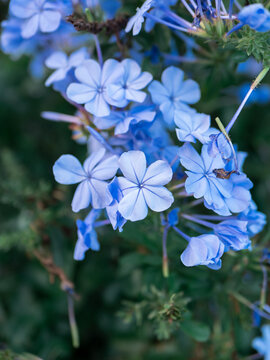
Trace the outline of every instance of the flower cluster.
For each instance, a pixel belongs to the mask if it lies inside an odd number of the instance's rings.
[[[45,82],[46,87],[52,85],[75,109],[73,115],[44,112],[43,118],[71,123],[74,138],[87,145],[88,152],[82,164],[75,156],[69,154],[61,155],[52,168],[56,182],[66,185],[78,184],[71,205],[75,213],[87,208],[89,213],[84,220],[77,220],[78,237],[74,255],[75,260],[84,260],[86,250],[98,251],[100,247],[97,228],[111,224],[113,229],[123,231],[128,221],[136,222],[160,212],[164,250],[169,230],[174,231],[188,243],[180,257],[186,267],[201,265],[214,269],[220,269],[222,255],[229,251],[252,250],[251,237],[261,231],[265,223],[265,216],[257,210],[250,193],[252,183],[243,171],[243,163],[247,154],[238,151],[231,141],[228,134],[256,85],[252,86],[226,129],[218,119],[219,129],[211,127],[210,115],[199,112],[193,107],[202,98],[199,84],[184,73],[182,69],[169,63],[159,78],[154,79],[150,72],[144,71],[140,59],[125,58],[116,54],[111,58],[104,59],[98,36],[94,34],[71,35],[75,32],[71,24],[65,23],[65,17],[74,11],[89,19],[89,8],[101,7],[109,17],[118,9],[118,2],[112,1],[99,3],[83,1],[11,0],[10,5],[10,18],[3,24],[2,45],[5,52],[18,56],[24,53],[32,54],[35,61],[41,61],[48,70],[53,70]],[[226,35],[246,25],[259,32],[270,30],[269,12],[259,4],[249,5],[233,15],[233,1],[231,1],[228,13],[221,0],[216,2],[217,6],[213,7],[210,1],[201,0],[182,2],[192,19],[191,23],[169,9],[178,1],[147,0],[127,24],[126,33],[133,29],[133,35],[138,35],[146,17],[146,31],[151,31],[156,22],[167,26],[184,38],[191,61],[195,43],[185,37],[182,32],[203,36],[206,28],[205,21],[221,21],[224,26],[233,21],[238,23]],[[94,48],[89,51],[85,46],[90,43],[95,45],[97,57]],[[118,42],[127,35],[123,32],[118,37]],[[190,235],[183,231],[192,227]],[[136,53],[136,43],[130,53]]]

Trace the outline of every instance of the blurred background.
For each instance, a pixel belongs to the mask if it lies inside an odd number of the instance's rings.
[[[237,291],[253,302],[259,299],[262,276],[260,268],[254,265],[253,253],[246,252],[225,257],[222,269],[217,272],[202,268],[190,269],[184,268],[179,261],[179,240],[173,233],[169,238],[169,246],[171,277],[167,280],[163,279],[161,269],[161,242],[159,225],[156,218],[145,221],[142,229],[130,223],[122,234],[103,229],[99,237],[103,249],[98,253],[89,253],[85,261],[80,263],[73,260],[73,251],[76,239],[75,218],[70,209],[73,188],[56,185],[52,173],[52,165],[61,154],[70,153],[82,158],[85,154],[85,148],[72,140],[70,129],[64,124],[50,122],[41,118],[40,113],[47,110],[73,114],[73,108],[51,89],[44,86],[44,80],[31,77],[29,73],[29,59],[25,56],[13,62],[7,55],[0,53],[0,116],[1,120],[0,143],[0,317],[0,359],[35,359],[35,356],[45,360],[72,359],[110,360],[171,359],[216,359],[220,360],[245,359],[255,352],[251,348],[251,341],[259,332],[251,310],[229,294],[231,290]],[[266,100],[265,104],[252,103],[244,109],[231,134],[233,141],[238,143],[239,150],[249,152],[244,169],[254,184],[252,193],[260,211],[270,217],[270,102]],[[238,96],[240,85],[251,81],[252,77],[236,72],[236,66],[223,59],[216,59],[215,69],[208,67],[192,69],[192,76],[201,86],[202,98],[197,110],[224,118],[224,123],[231,118],[240,100]],[[75,312],[80,335],[80,347],[75,350],[72,345],[68,315],[67,293],[61,290],[59,277],[50,275],[44,264],[43,254],[47,260],[50,255],[56,265],[74,285],[78,296],[75,302]],[[183,308],[187,318],[192,311],[193,321],[182,327],[177,324],[181,322],[182,313],[176,314],[177,322],[173,325],[160,321],[158,313],[164,304],[169,303],[171,294],[176,294],[177,311]],[[150,51],[154,40],[166,48],[167,31],[157,25],[150,43],[144,43],[145,49]],[[255,241],[265,245],[269,244],[269,229],[267,226]],[[152,65],[146,58],[144,67],[153,69],[156,74],[160,73],[159,64]],[[6,17],[7,2],[0,2],[1,21]],[[192,65],[180,65],[188,74]],[[263,83],[270,83],[269,75]]]

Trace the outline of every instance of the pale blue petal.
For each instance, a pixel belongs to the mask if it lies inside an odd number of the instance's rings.
[[[56,11],[45,10],[47,11],[41,11],[40,17],[39,24],[41,32],[45,32],[44,33],[48,32],[52,32],[56,30],[59,27],[61,19],[61,15],[60,12]]]
[[[164,187],[156,186],[152,186],[146,185],[148,186],[143,187],[143,194],[146,202],[150,209],[157,212],[161,212],[166,210],[171,206],[174,201],[173,195],[172,194],[169,190]]]
[[[178,92],[177,97],[180,101],[190,104],[193,104],[199,101],[201,96],[199,85],[193,80],[189,80],[191,79],[184,81],[181,87],[181,91]]]
[[[172,95],[177,95],[179,91],[183,86],[182,84],[184,76],[184,72],[181,70],[173,66],[169,67],[163,71],[162,76],[161,78],[163,83],[167,89],[171,96]]]
[[[188,143],[186,143],[180,148],[178,153],[179,155],[181,164],[187,169],[195,173],[199,173],[204,174],[205,172],[203,161],[195,149]]]
[[[112,201],[113,199],[108,189],[108,184],[107,182],[92,178],[93,179],[90,179],[91,188],[92,200],[92,205],[94,209],[102,209],[109,205]]]
[[[169,94],[167,89],[159,82],[157,81],[153,81],[148,88],[149,91],[151,95],[152,100],[155,104],[160,105],[165,102],[168,101],[169,101],[170,94]]]
[[[130,152],[123,153],[120,158],[119,161],[119,165],[120,169],[125,177],[133,182],[138,184],[142,182],[146,171],[146,161],[145,154],[141,151],[128,151]]]
[[[86,208],[90,205],[91,201],[91,193],[90,184],[88,180],[84,180],[78,185],[73,197],[72,204],[72,208],[73,212],[78,212],[81,210]]]
[[[68,64],[68,58],[66,54],[64,52],[60,51],[56,51],[47,58],[45,62],[46,67],[53,69],[56,69],[66,67]]]
[[[97,93],[96,91],[95,96],[95,97],[85,104],[85,109],[92,114],[98,117],[108,116],[110,113],[110,108],[106,101],[105,102],[104,94],[102,93]]]
[[[67,184],[65,185],[73,184],[77,183],[85,179],[85,173],[80,162],[79,162],[77,158],[71,155],[62,155],[55,163],[53,167],[53,171],[55,178],[56,181],[62,184]]]
[[[94,168],[91,174],[93,178],[101,180],[106,180],[110,179],[115,176],[116,173],[118,169],[118,157],[116,156],[112,156],[103,161],[98,165]]]
[[[150,165],[146,171],[143,181],[143,184],[147,186],[149,185],[154,186],[159,185],[165,185],[171,181],[173,174],[172,170],[168,162],[162,160],[158,160]]]
[[[36,14],[32,16],[32,17],[25,21],[22,27],[22,37],[27,39],[30,38],[36,34],[38,30],[39,25],[39,21],[40,15],[38,14]]]
[[[142,192],[142,191],[138,189],[131,192],[122,199],[119,204],[118,209],[121,214],[126,220],[135,221],[141,220],[145,218],[147,216],[148,212],[148,208]]]
[[[69,99],[79,104],[84,104],[88,102],[93,100],[96,95],[96,91],[89,87],[88,85],[76,83],[72,83],[68,86],[67,91],[67,95]]]
[[[93,152],[84,162],[83,166],[85,173],[89,175],[89,178],[91,175],[93,170],[97,164],[101,161],[104,156],[106,152],[107,151],[103,148]]]
[[[83,64],[79,66],[75,69],[75,75],[78,80],[82,83],[87,85],[92,88],[96,91],[101,84],[101,69],[99,63],[94,60],[88,59],[90,60],[85,60]]]

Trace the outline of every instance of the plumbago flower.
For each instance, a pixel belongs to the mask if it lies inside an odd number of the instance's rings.
[[[193,104],[200,100],[200,90],[198,84],[194,81],[189,79],[184,81],[184,72],[181,70],[173,66],[171,66],[165,70],[162,74],[162,83],[154,81],[150,84],[149,89],[153,102],[158,106],[163,115],[164,119],[168,124],[168,125],[172,125],[174,121],[176,111],[180,110],[185,112],[189,112],[190,110],[189,104]]]
[[[71,83],[67,89],[67,97],[78,104],[85,104],[85,109],[92,114],[96,116],[106,116],[110,114],[110,104],[117,106],[122,104],[114,101],[108,94],[108,85],[117,79],[121,78],[123,76],[124,72],[123,66],[117,61],[113,59],[108,59],[104,64],[102,68],[96,60],[87,60],[75,69],[75,76],[80,83]]]
[[[56,3],[52,1],[40,0],[11,0],[10,5],[10,10],[11,14],[18,18],[23,20],[22,30],[21,34],[23,38],[29,38],[35,35],[37,32],[39,30],[44,33],[54,32],[59,27],[61,19],[61,14],[59,8]]]
[[[137,10],[136,14],[132,17],[131,18],[128,23],[125,30],[127,32],[131,31],[131,29],[133,29],[132,34],[133,32],[133,36],[138,35],[141,29],[142,25],[142,24],[144,21],[144,17],[145,13],[149,10],[154,2],[154,0],[146,0],[142,6],[141,8],[137,8]]]
[[[177,127],[176,132],[178,139],[183,142],[191,142],[195,143],[197,138],[201,143],[205,143],[209,141],[209,137],[208,132],[210,125],[210,116],[205,114],[199,114],[193,109],[188,112],[183,111],[179,110],[175,111],[174,121]]]
[[[78,219],[76,223],[77,225],[77,231],[78,239],[75,247],[74,256],[74,260],[83,260],[85,257],[85,252],[90,249],[94,251],[100,251],[100,245],[98,241],[97,234],[95,230],[95,223],[97,219],[100,215],[102,211],[98,210],[92,209],[84,221]]]
[[[224,247],[223,243],[219,240],[217,236],[209,234],[210,235],[203,235],[195,237],[190,238],[189,242],[187,247],[181,255],[181,260],[185,266],[192,267],[190,266],[205,265],[209,267],[209,268],[217,270],[221,267],[221,259],[220,259],[224,252]]]
[[[79,183],[74,195],[72,202],[72,211],[77,212],[88,207],[90,204],[96,209],[104,208],[110,204],[113,199],[108,189],[108,184],[105,180],[113,178],[117,171],[118,167],[118,160],[117,156],[113,156],[103,159],[105,154],[105,149],[103,148],[93,153],[87,158],[82,166],[78,159],[71,155],[62,155],[56,162],[53,167],[53,171],[56,181],[66,185]]]
[[[259,354],[263,355],[265,360],[270,360],[270,325],[265,325],[263,326],[262,327],[262,337],[258,337],[254,339],[252,343],[252,347],[257,350]]]
[[[76,67],[82,64],[85,60],[89,58],[89,55],[86,48],[84,47],[74,52],[68,57],[65,52],[61,51],[57,51],[52,54],[46,59],[45,64],[48,68],[55,70],[48,78],[45,83],[46,86],[50,86],[52,83],[57,82],[63,80],[71,69]]]
[[[239,12],[238,16],[239,22],[240,20],[241,25],[248,25],[253,29],[259,32],[266,32],[270,30],[270,12],[266,9],[264,8],[262,4],[254,4],[246,6]]]
[[[129,101],[133,101],[141,103],[145,100],[146,96],[145,92],[140,90],[144,88],[152,81],[152,75],[148,72],[141,72],[141,69],[137,62],[131,59],[126,59],[121,62],[124,72],[122,77],[120,77],[112,83],[108,85],[108,93],[113,100],[121,107],[125,107]]]
[[[148,213],[148,207],[154,211],[160,212],[169,208],[174,200],[173,196],[170,191],[164,187],[172,178],[173,173],[167,161],[159,160],[153,163],[147,168],[146,165],[146,159],[144,153],[140,151],[130,151],[122,154],[119,160],[119,166],[124,176],[118,178],[121,189],[123,193],[123,197],[119,204],[118,209],[122,216],[127,220],[136,221],[144,219]]]
[[[248,222],[246,221],[241,221],[233,219],[231,220],[226,220],[218,224],[214,228],[214,232],[227,248],[232,250],[237,251],[249,248],[251,244],[247,228]]]
[[[204,197],[204,203],[206,207],[213,210],[219,214],[226,216],[231,215],[232,212],[239,212],[243,211],[248,207],[251,197],[249,190],[252,184],[246,177],[244,174],[232,174],[229,179],[223,179],[216,176],[215,170],[224,169],[225,164],[222,158],[219,154],[214,157],[209,156],[207,149],[207,145],[203,145],[201,157],[197,152],[188,142],[179,149],[180,163],[189,171],[186,171],[187,177],[185,187],[188,194],[192,194],[196,198]]]

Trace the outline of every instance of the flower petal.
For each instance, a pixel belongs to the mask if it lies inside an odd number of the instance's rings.
[[[146,161],[145,154],[141,151],[130,151],[122,154],[119,160],[119,166],[124,176],[128,179],[137,184],[140,184],[143,180],[146,170]]]
[[[171,181],[173,174],[172,170],[170,166],[166,161],[162,160],[158,160],[150,165],[146,171],[143,181],[144,184],[148,186],[149,185],[165,185]]]
[[[151,210],[159,212],[167,210],[172,204],[174,201],[173,195],[172,194],[169,190],[162,186],[145,186],[143,189],[143,193],[147,204]]]
[[[147,215],[148,214],[148,210],[146,202],[143,193],[144,192],[139,189],[138,189],[131,192],[122,199],[119,204],[118,209],[121,214],[125,219],[133,221],[136,221],[144,219]]]
[[[78,212],[81,210],[86,208],[90,205],[92,196],[91,195],[91,191],[90,184],[88,180],[83,180],[78,186],[75,192],[72,202],[72,208],[73,212]]]
[[[53,171],[55,178],[56,181],[61,184],[67,184],[65,185],[73,184],[77,183],[85,179],[85,173],[81,164],[77,158],[71,155],[62,155],[55,163],[53,167]]]

